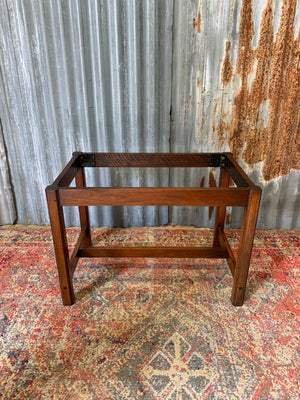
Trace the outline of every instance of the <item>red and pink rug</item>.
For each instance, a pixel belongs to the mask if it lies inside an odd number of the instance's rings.
[[[17,399],[128,400],[145,399],[170,400],[217,399],[236,400],[299,399],[300,358],[299,353],[300,295],[299,291],[300,243],[300,231],[257,231],[251,264],[245,304],[238,308],[231,306],[230,299],[232,279],[226,262],[221,260],[181,259],[86,259],[79,262],[74,278],[77,303],[71,307],[62,307],[50,228],[17,227],[0,227],[0,398],[7,400]],[[193,228],[164,227],[160,228],[94,229],[94,239],[106,245],[145,243],[173,245],[210,245],[212,231]],[[237,247],[239,231],[229,231],[228,236],[233,248]],[[79,229],[68,229],[69,242],[74,243]]]

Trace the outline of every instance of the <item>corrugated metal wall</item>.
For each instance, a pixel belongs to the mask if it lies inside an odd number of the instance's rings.
[[[217,0],[147,0],[143,1],[127,0],[42,0],[2,0],[0,4],[1,110],[3,141],[0,131],[1,176],[0,223],[24,223],[49,224],[44,192],[74,151],[142,151],[173,152],[232,151],[255,182],[263,187],[262,205],[258,224],[260,228],[287,228],[300,227],[299,199],[300,173],[300,156],[298,152],[300,92],[299,45],[300,2],[295,0]],[[168,222],[212,226],[211,211],[206,208],[123,208],[91,209],[93,225],[160,225]],[[214,185],[218,178],[214,169],[207,171],[170,171],[162,170],[101,172],[99,176],[89,173],[88,179],[91,184],[156,185],[199,185],[204,180],[206,185]],[[228,226],[239,226],[241,214],[239,209],[227,212]],[[73,225],[78,223],[76,211],[67,209],[67,223]]]
[[[10,175],[7,160],[5,143],[4,142],[1,121],[0,123],[0,189],[1,187],[0,196],[0,216],[1,216],[0,220],[2,224],[6,224],[13,223],[16,218],[16,212],[11,184]]]
[[[174,4],[172,106],[171,137],[171,151],[231,151],[253,180],[263,188],[263,194],[258,223],[259,228],[292,228],[300,226],[300,200],[299,196],[300,182],[300,47],[300,0],[251,0],[247,1],[225,0],[176,0]],[[212,226],[208,210],[174,208],[172,215],[172,222],[203,223]],[[241,209],[228,210],[227,221],[233,228],[239,226],[241,221]],[[173,182],[183,182],[196,179],[187,172],[181,176],[173,175]],[[215,171],[210,172],[211,185],[215,183],[214,177]],[[209,183],[208,173],[205,182]]]
[[[2,110],[1,116],[16,202],[18,222],[25,223],[45,224],[49,223],[44,192],[45,187],[55,178],[74,151],[161,151],[166,153],[169,149],[171,89],[172,37],[173,0],[135,2],[135,0],[69,1],[28,0],[22,1],[5,0],[0,3],[1,30],[0,37]],[[127,225],[160,224],[168,222],[168,209],[153,208],[96,209],[92,210],[94,224],[113,225]],[[140,184],[153,185],[168,184],[168,171],[121,171],[110,174],[106,171],[99,177],[88,176],[90,184],[96,179],[101,179],[102,184]],[[69,211],[68,221],[71,225],[77,223],[77,213]]]

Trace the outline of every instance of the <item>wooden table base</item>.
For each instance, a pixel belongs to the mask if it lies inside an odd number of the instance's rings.
[[[79,258],[86,257],[159,257],[226,258],[233,277],[233,283],[231,301],[233,305],[239,306],[243,304],[250,260],[260,200],[262,190],[254,184],[236,162],[231,153],[82,153],[76,152],[65,168],[53,183],[46,188],[46,192],[62,298],[64,305],[72,305],[75,301],[73,285],[73,275]],[[116,206],[152,205],[161,206],[217,206],[213,242],[211,247],[118,247],[112,246],[108,248],[92,246],[88,206],[108,206]],[[209,188],[194,187],[184,188],[162,187],[120,187],[116,188],[86,187],[84,171],[88,167],[130,167],[143,168],[147,167],[166,168],[216,167],[220,168],[220,176],[219,187]],[[240,240],[237,257],[234,256],[224,231],[224,225],[226,210],[226,206],[236,206],[244,208]],[[63,206],[78,206],[80,218],[81,231],[71,257],[69,257],[63,210]],[[235,187],[229,187],[230,177],[235,182]],[[76,187],[69,187],[75,177]]]

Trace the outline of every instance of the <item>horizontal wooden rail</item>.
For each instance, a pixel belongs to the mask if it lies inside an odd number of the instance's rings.
[[[165,167],[169,168],[174,167],[209,167],[211,158],[210,153],[191,153],[187,154],[181,153],[82,153],[80,157],[83,163],[87,162],[87,166],[100,167],[148,167],[161,168]]]
[[[91,247],[83,248],[78,250],[78,257],[132,257],[175,258],[228,258],[228,253],[226,249],[219,247],[184,247],[144,246],[133,246],[129,247],[115,246],[110,246],[108,247]]]
[[[256,190],[261,190],[260,188],[256,186],[243,170],[240,166],[235,160],[232,154],[228,153],[230,154],[227,154],[228,162],[228,166],[226,169],[229,174],[237,186],[242,187],[249,187]]]
[[[59,188],[60,202],[62,206],[103,206],[107,205],[112,206],[127,206],[148,205],[161,206],[165,205],[172,206],[245,206],[247,203],[249,192],[248,188],[172,188],[168,187],[164,188],[160,187],[107,188],[92,187],[94,188]]]
[[[76,162],[77,157],[74,154],[72,158],[66,166],[58,176],[50,187],[53,186],[53,187],[58,186],[69,186],[72,181],[75,177],[76,176],[79,169]]]

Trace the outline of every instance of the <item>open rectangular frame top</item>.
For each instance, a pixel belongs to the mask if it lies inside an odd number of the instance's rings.
[[[77,262],[80,257],[161,257],[226,258],[233,276],[233,284],[231,300],[234,305],[242,305],[244,296],[261,193],[261,189],[255,185],[235,160],[231,153],[87,153],[75,152],[69,162],[53,183],[46,190],[50,220],[59,275],[63,304],[68,305],[74,304],[75,298],[72,281]],[[213,242],[211,247],[113,247],[107,248],[92,246],[88,206],[147,206],[217,206]],[[220,168],[219,186],[206,188],[194,187],[86,187],[84,169],[88,167],[109,168],[119,167],[134,168],[172,168],[215,167]],[[226,206],[236,206],[244,208],[244,215],[242,225],[240,242],[237,257],[234,256],[224,232],[224,223],[226,211]],[[71,256],[69,258],[63,210],[63,206],[78,206],[81,226],[81,233]],[[69,186],[75,177],[76,187]],[[235,187],[230,187],[230,177],[235,184]]]

